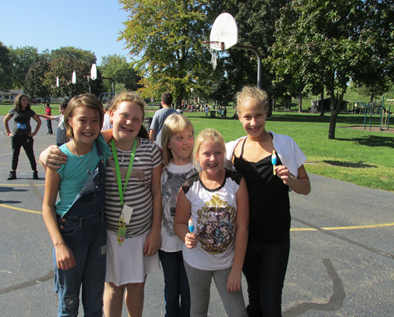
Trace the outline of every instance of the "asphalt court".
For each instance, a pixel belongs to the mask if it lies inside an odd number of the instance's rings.
[[[393,243],[394,229],[394,193],[374,190],[335,180],[314,175],[310,175],[313,191],[307,196],[302,196],[291,193],[292,230],[291,235],[291,250],[287,275],[283,292],[283,316],[394,316],[394,247]],[[44,173],[42,167],[38,166],[39,180],[32,180],[30,166],[25,153],[21,150],[17,179],[12,181],[6,181],[10,169],[11,153],[10,139],[4,134],[4,126],[0,130],[0,231],[0,316],[54,316],[56,312],[56,297],[52,290],[53,278],[52,245],[41,215],[41,204],[44,192]],[[148,276],[145,293],[144,316],[163,316],[163,276],[161,271]],[[39,152],[55,142],[55,136],[47,136],[45,121],[34,141],[35,154],[38,159]],[[226,316],[219,297],[214,286],[212,289],[209,316]],[[244,281],[244,295],[247,302],[246,285]],[[127,316],[125,308],[122,316]]]

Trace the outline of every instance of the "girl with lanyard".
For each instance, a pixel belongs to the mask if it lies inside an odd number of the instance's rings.
[[[107,226],[107,262],[106,281],[104,299],[104,312],[106,317],[121,316],[123,299],[126,290],[125,301],[130,316],[142,316],[144,296],[144,287],[147,274],[160,270],[158,252],[160,245],[161,219],[161,191],[160,180],[162,169],[162,159],[159,148],[152,142],[138,136],[141,129],[145,131],[143,126],[145,102],[135,93],[122,93],[115,100],[109,111],[111,121],[113,125],[111,147],[113,156],[108,162],[106,176],[106,195],[105,210]]]

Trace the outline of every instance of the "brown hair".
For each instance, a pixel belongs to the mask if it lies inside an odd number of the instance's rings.
[[[22,111],[21,104],[20,102],[22,97],[26,97],[28,101],[29,101],[29,99],[27,95],[24,94],[20,94],[15,98],[14,103],[14,109],[18,112]],[[28,102],[27,106],[26,106],[25,110],[30,109],[30,103]]]
[[[100,127],[102,127],[104,114],[103,106],[99,99],[93,94],[87,93],[73,97],[68,104],[66,111],[64,115],[64,122],[67,132],[67,136],[73,138],[74,136],[72,127],[69,125],[69,121],[68,119],[73,117],[75,108],[82,106],[85,106],[91,108],[99,114],[100,122]]]
[[[245,86],[241,91],[236,94],[236,110],[239,115],[241,112],[241,107],[243,106],[247,99],[251,99],[259,101],[262,105],[265,111],[267,108],[268,96],[266,92],[256,87]]]

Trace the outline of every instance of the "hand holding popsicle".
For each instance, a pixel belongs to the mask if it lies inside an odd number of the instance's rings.
[[[187,248],[191,249],[196,247],[197,243],[197,239],[194,233],[193,234],[194,229],[194,225],[192,219],[190,219],[188,223],[188,225],[190,233],[187,233],[185,237],[185,244]]]
[[[275,168],[277,163],[277,158],[275,152],[275,150],[273,150],[271,158],[271,160],[273,167],[273,175],[277,175],[276,174]]]

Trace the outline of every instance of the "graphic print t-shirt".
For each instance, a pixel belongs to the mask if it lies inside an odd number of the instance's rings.
[[[198,241],[197,247],[193,249],[189,249],[183,244],[182,250],[185,261],[191,266],[198,269],[207,270],[225,269],[232,266],[234,254],[235,225],[237,208],[236,199],[236,194],[239,188],[241,177],[240,173],[226,170],[226,175],[223,184],[218,188],[210,190],[205,187],[197,174],[188,179],[182,187],[187,198],[191,204],[191,219],[194,221],[195,231]]]
[[[182,185],[188,178],[197,173],[197,171],[193,168],[193,164],[189,163],[185,165],[175,165],[170,162],[163,170],[161,177],[162,201],[162,218],[161,241],[161,245],[160,249],[167,252],[176,252],[182,249],[182,242],[175,233],[174,228],[174,221],[177,195]]]

